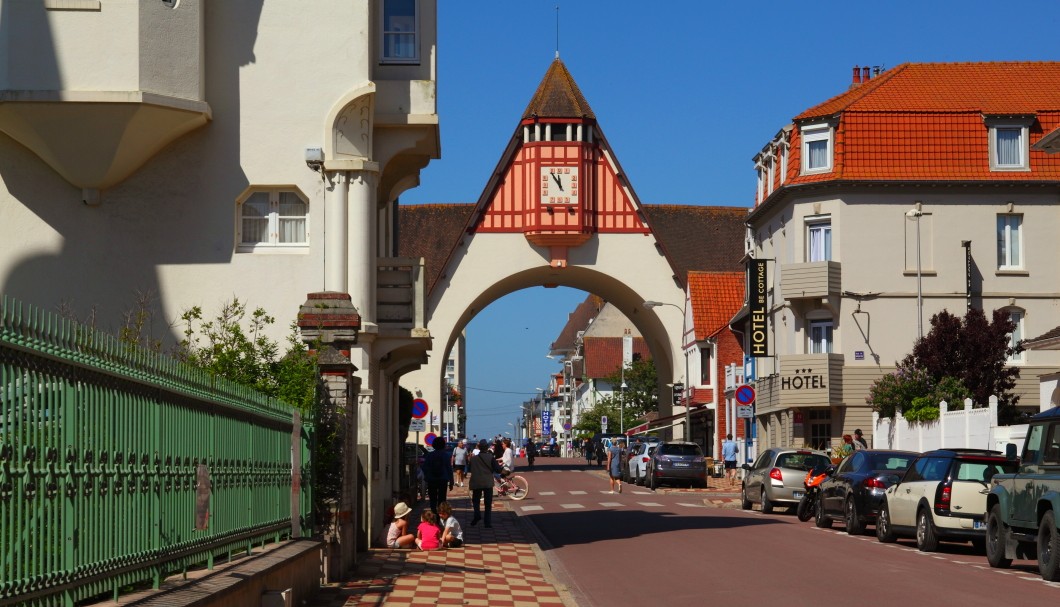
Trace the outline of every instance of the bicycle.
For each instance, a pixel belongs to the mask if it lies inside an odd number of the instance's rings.
[[[498,478],[495,477],[495,494],[500,497],[507,497],[516,501],[524,499],[528,494],[528,483],[522,476],[512,474]]]

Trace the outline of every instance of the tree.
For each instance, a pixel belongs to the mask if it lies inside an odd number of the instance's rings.
[[[1012,393],[1020,374],[1019,368],[1005,364],[1010,357],[1023,351],[1022,343],[1010,346],[1011,334],[1017,327],[1004,310],[995,310],[989,323],[983,310],[972,309],[961,319],[944,310],[931,318],[931,331],[914,345],[913,351],[902,363],[922,369],[939,384],[945,376],[955,378],[966,388],[974,402],[982,406],[988,402],[990,396],[997,395],[999,402],[999,420],[1003,423],[1012,423],[1019,416],[1016,407],[1019,397]]]
[[[628,416],[632,410],[634,420],[641,417],[647,412],[658,411],[658,378],[656,369],[653,359],[643,360],[634,360],[623,374],[621,367],[617,368],[612,374],[603,379],[613,387],[613,396],[604,398],[613,398],[619,408],[624,400],[624,408]],[[622,399],[617,396],[624,379],[627,388]]]

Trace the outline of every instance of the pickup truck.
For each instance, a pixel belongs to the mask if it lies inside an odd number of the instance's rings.
[[[1060,407],[1054,407],[1031,418],[1017,472],[1009,474],[1000,473],[993,476],[986,504],[986,552],[988,561],[993,568],[1008,568],[1014,558],[1036,558],[1042,578],[1048,581],[1060,581],[1060,534],[1057,530],[1057,518],[1060,514]],[[1015,458],[1015,445],[1010,444],[1007,453],[1010,458]]]

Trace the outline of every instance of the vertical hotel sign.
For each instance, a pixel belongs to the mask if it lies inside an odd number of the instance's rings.
[[[767,357],[769,349],[767,323],[768,301],[768,291],[767,260],[763,259],[749,259],[749,293],[750,331],[750,355],[754,357]]]

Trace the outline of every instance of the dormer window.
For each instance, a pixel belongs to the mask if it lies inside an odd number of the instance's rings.
[[[829,124],[818,124],[816,125],[808,125],[801,127],[802,143],[802,173],[807,174],[830,172],[832,169],[833,143],[833,130]]]
[[[1029,171],[1029,126],[1034,121],[1033,117],[1021,118],[1001,117],[985,118],[988,129],[990,162],[990,171]]]

